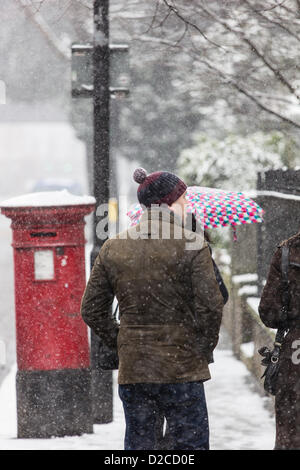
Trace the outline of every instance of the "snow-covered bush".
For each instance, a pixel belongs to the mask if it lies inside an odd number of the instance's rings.
[[[269,133],[257,132],[246,136],[230,134],[223,139],[218,139],[206,134],[195,134],[195,145],[181,152],[178,162],[178,172],[188,185],[197,185],[221,188],[231,190],[244,190],[255,189],[258,172],[269,169],[290,168],[294,166],[300,150],[294,140],[277,131]]]

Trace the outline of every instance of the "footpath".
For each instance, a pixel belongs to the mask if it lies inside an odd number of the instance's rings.
[[[211,450],[272,450],[274,446],[275,432],[274,416],[270,413],[270,398],[261,396],[257,391],[254,381],[244,364],[234,357],[226,334],[223,330],[220,342],[215,352],[215,362],[210,367],[212,378],[205,386],[209,416]],[[17,439],[16,402],[15,382],[16,366],[14,366],[1,384],[0,391],[0,450],[115,450],[122,450],[125,426],[122,406],[118,396],[117,385],[117,373],[114,371],[114,418],[112,423],[94,426],[94,433],[76,437],[71,437],[44,439]]]

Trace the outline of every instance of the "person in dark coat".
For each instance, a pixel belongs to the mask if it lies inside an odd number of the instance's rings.
[[[157,417],[166,417],[173,450],[205,450],[209,448],[209,429],[206,402],[203,382],[210,379],[208,363],[218,340],[223,308],[223,299],[216,280],[211,255],[202,233],[195,233],[185,227],[181,209],[186,205],[185,195],[187,187],[181,179],[169,172],[157,172],[147,175],[144,169],[137,169],[134,174],[135,181],[139,183],[138,200],[146,208],[138,225],[127,230],[106,241],[100,251],[95,263],[82,300],[81,313],[83,319],[109,348],[118,347],[119,365],[118,380],[120,397],[123,403],[126,423],[125,450],[154,450],[157,445]],[[111,307],[115,295],[119,304],[120,328],[112,321]]]
[[[277,385],[278,389],[275,398],[276,426],[276,438],[275,449],[279,450],[296,449],[300,450],[300,232],[279,245],[273,257],[268,276],[267,282],[264,288],[259,306],[259,314],[264,324],[268,327],[276,329],[285,327],[289,330],[284,339],[281,350]],[[289,286],[289,306],[287,318],[281,312],[283,292],[284,288],[282,280],[281,255],[283,244],[289,247],[289,264],[288,268]]]

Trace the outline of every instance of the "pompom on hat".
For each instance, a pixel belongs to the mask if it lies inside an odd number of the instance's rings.
[[[149,207],[153,204],[161,205],[162,204],[172,205],[187,189],[186,185],[179,177],[172,173],[165,171],[158,171],[147,175],[146,169],[138,168],[133,172],[133,180],[139,184],[137,192],[137,196],[140,204]]]
[[[142,184],[146,178],[147,177],[147,173],[145,169],[141,168],[138,168],[134,171],[133,176],[134,181],[138,183],[138,184]]]

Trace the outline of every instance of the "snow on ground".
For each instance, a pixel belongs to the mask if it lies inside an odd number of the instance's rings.
[[[206,390],[210,427],[210,433],[211,448],[217,450],[269,450],[273,449],[275,440],[275,423],[266,406],[266,400],[271,400],[261,396],[253,390],[252,378],[243,363],[235,358],[230,349],[224,350],[217,350],[215,354],[215,363],[210,366],[211,374],[213,379],[207,383]]]
[[[265,450],[273,448],[275,428],[274,420],[265,406],[265,400],[270,400],[260,396],[251,386],[253,380],[243,363],[237,360],[233,355],[230,349],[220,345],[215,352],[215,362],[210,368],[213,379],[205,384],[209,416],[211,450]],[[22,449],[39,450],[122,450],[125,426],[122,406],[117,393],[117,375],[114,371],[114,419],[112,423],[94,426],[94,434],[87,434],[82,436],[46,439],[17,439],[15,381],[16,367],[14,367],[4,381],[0,390],[0,450],[18,450]]]

